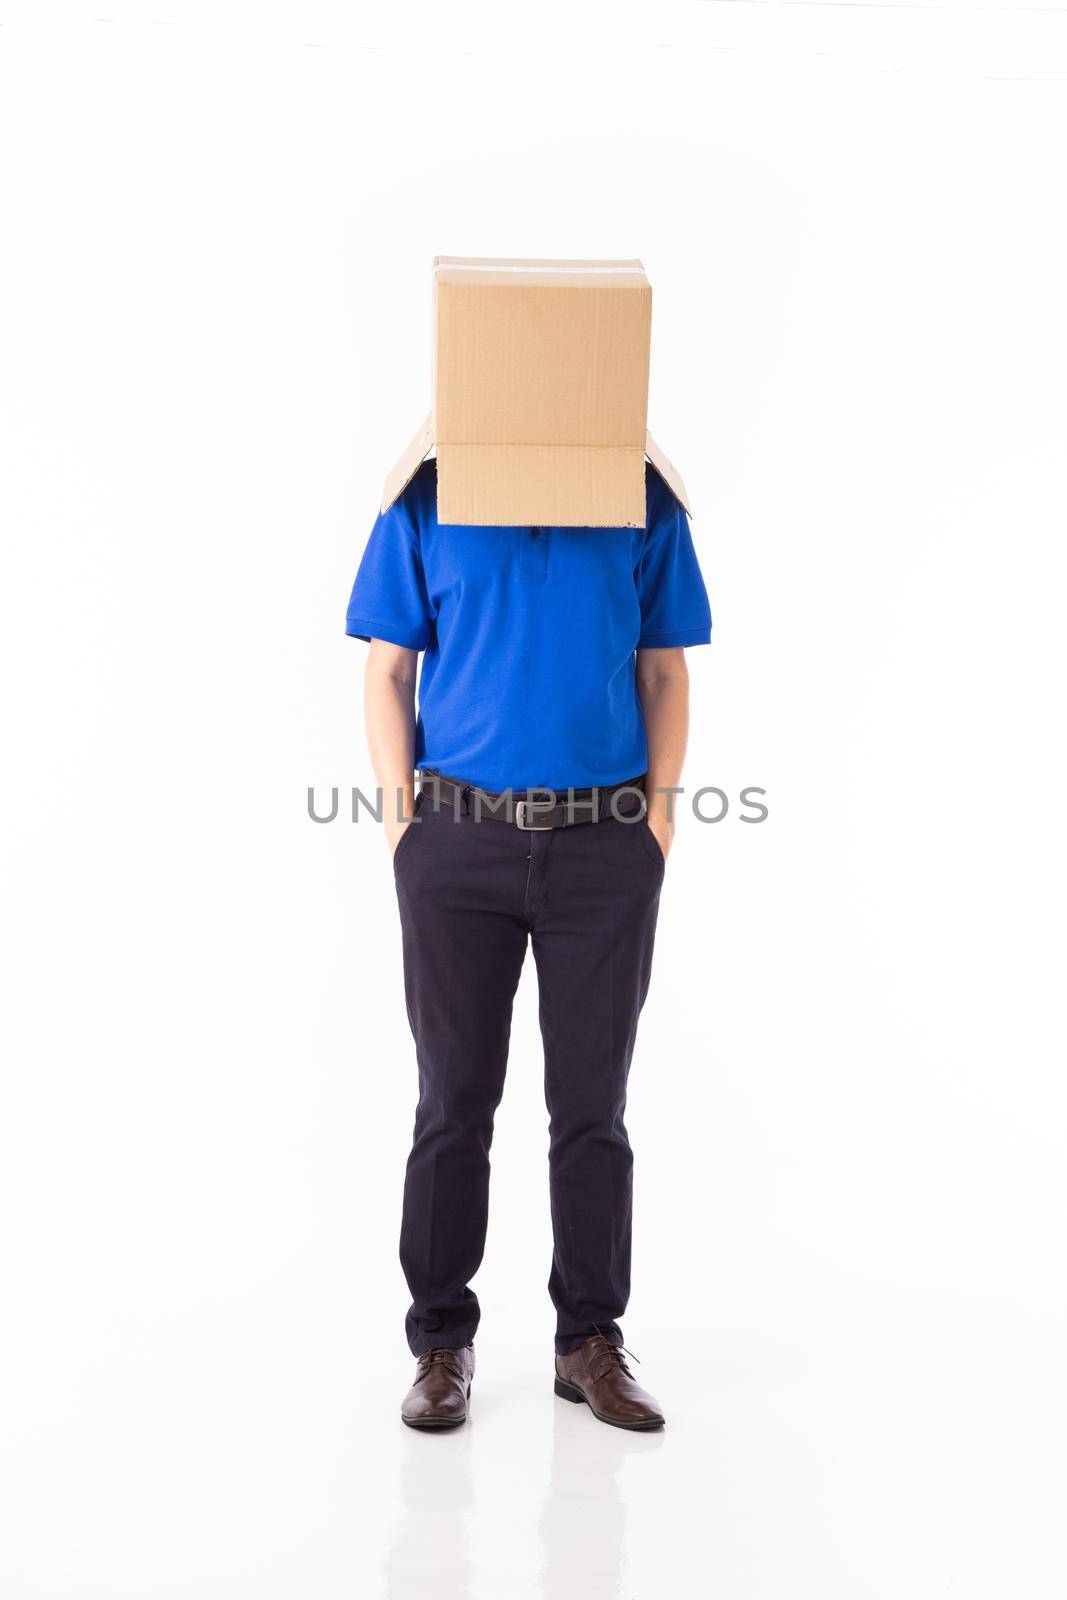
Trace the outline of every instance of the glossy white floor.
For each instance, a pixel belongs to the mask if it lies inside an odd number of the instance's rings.
[[[809,1349],[784,1331],[778,1339],[694,1330],[658,1344],[650,1378],[670,1411],[669,1427],[660,1435],[631,1435],[597,1425],[586,1410],[548,1396],[544,1377],[511,1359],[484,1374],[466,1435],[426,1441],[405,1431],[391,1442],[381,1497],[385,1595],[411,1600],[430,1591],[458,1597],[507,1594],[600,1600],[717,1590],[736,1595],[898,1596],[902,1594],[996,1593],[1018,1581],[1035,1594],[1054,1596],[1063,1554],[1057,1503],[1059,1491],[1017,1464],[1044,1458],[1048,1399],[1022,1375],[1007,1396],[1000,1388],[1004,1351],[977,1337],[918,1361],[895,1343],[854,1326],[855,1348],[845,1350],[838,1327]],[[1035,1363],[1056,1361],[1048,1345],[1034,1351]]]
[[[1062,1065],[1065,523],[1067,15],[1057,6],[588,0],[438,0],[419,6],[125,0],[111,9],[6,1],[0,33],[0,410],[4,426],[0,678],[5,686],[0,1174],[0,1597],[21,1600],[1064,1600],[1067,1098]],[[429,262],[434,253],[644,257],[655,289],[652,429],[686,476],[716,620],[713,648],[690,652],[694,713],[686,784],[721,786],[733,804],[720,826],[684,819],[669,870],[627,1113],[637,1157],[633,1298],[624,1329],[670,1419],[662,1437],[612,1431],[552,1394],[545,1122],[532,974],[523,978],[497,1135],[472,1422],[456,1435],[422,1437],[397,1418],[411,1374],[395,1240],[415,1089],[389,866],[377,829],[344,822],[349,787],[372,782],[358,720],[359,653],[340,623],[383,473],[426,409]],[[767,824],[740,824],[736,798],[746,784],[767,789]],[[334,826],[308,820],[309,785],[344,796]]]
[[[485,1373],[466,1435],[428,1440],[405,1434],[391,1441],[382,1496],[385,1594],[410,1600],[431,1590],[450,1596],[489,1597],[505,1593],[569,1600],[580,1593],[601,1600],[698,1591],[765,1596],[787,1593],[836,1596],[969,1593],[994,1594],[1016,1581],[1045,1596],[1055,1594],[1057,1494],[1011,1464],[1043,1453],[1043,1397],[1024,1379],[1008,1401],[989,1376],[1003,1364],[983,1341],[918,1362],[887,1342],[858,1337],[861,1349],[843,1350],[839,1330],[827,1330],[825,1346],[809,1350],[789,1341],[694,1331],[657,1349],[653,1380],[671,1413],[662,1435],[629,1435],[597,1425],[585,1409],[549,1399],[542,1374],[516,1370],[514,1358]]]
[[[1055,1434],[1065,1415],[1056,1348],[989,1303],[942,1345],[923,1346],[924,1308],[889,1332],[853,1323],[797,1326],[785,1305],[780,1330],[697,1328],[643,1339],[644,1369],[670,1414],[667,1430],[652,1436],[613,1431],[552,1394],[542,1348],[484,1338],[470,1424],[450,1435],[418,1435],[396,1420],[408,1365],[368,1347],[359,1367],[331,1331],[309,1324],[283,1349],[267,1327],[203,1326],[195,1341],[146,1341],[125,1318],[89,1363],[73,1358],[77,1381],[42,1358],[25,1370],[45,1390],[17,1394],[4,1449],[18,1448],[17,1469],[6,1482],[5,1593],[12,1596],[279,1596],[494,1600],[500,1595],[599,1600],[711,1591],[769,1600],[784,1593],[828,1597],[1020,1593],[1058,1600],[1063,1570],[1062,1469]]]

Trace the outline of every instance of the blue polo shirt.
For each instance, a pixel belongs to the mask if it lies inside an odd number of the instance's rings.
[[[438,524],[436,509],[436,464],[427,461],[390,509],[378,517],[362,557],[347,613],[347,634],[365,640],[375,638],[422,652],[414,763],[495,791],[545,785],[560,791],[621,782],[644,772],[647,764],[645,735],[635,676],[635,650],[707,644],[710,640],[710,609],[686,514],[657,473],[646,465],[646,529],[482,527]]]

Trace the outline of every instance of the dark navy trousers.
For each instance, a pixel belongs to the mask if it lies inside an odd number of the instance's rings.
[[[393,857],[401,919],[407,1010],[416,1045],[420,1093],[404,1191],[400,1257],[413,1301],[405,1325],[412,1353],[471,1342],[479,1322],[479,1304],[470,1284],[482,1260],[487,1227],[491,1144],[495,1111],[503,1093],[513,1001],[529,942],[536,962],[549,1120],[549,1181],[554,1245],[549,1290],[557,1314],[556,1349],[571,1351],[598,1329],[617,1342],[630,1288],[632,1157],[624,1121],[627,1082],[640,1011],[648,989],[664,859],[645,820],[604,820],[538,833],[463,812],[457,822],[452,804],[422,796]]]

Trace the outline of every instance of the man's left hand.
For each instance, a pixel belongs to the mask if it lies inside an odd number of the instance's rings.
[[[668,821],[665,816],[650,812],[647,819],[647,825],[655,838],[666,862],[669,856],[674,834],[674,824]]]

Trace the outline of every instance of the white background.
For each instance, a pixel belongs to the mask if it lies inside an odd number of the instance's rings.
[[[383,6],[100,3],[97,8],[6,5],[0,30],[4,789],[4,1109],[0,1148],[1,1588],[4,1596],[624,1599],[1064,1595],[1064,1461],[1063,697],[1067,18],[1062,7],[731,3]],[[430,260],[437,253],[642,256],[655,286],[651,427],[687,478],[716,621],[713,647],[690,653],[695,718],[688,783],[768,788],[768,823],[683,824],[667,875],[654,980],[633,1070],[630,1125],[637,1156],[635,1293],[624,1329],[670,1419],[662,1437],[627,1436],[552,1397],[546,1144],[532,966],[520,991],[507,1096],[499,1117],[473,1422],[447,1439],[411,1434],[396,1415],[411,1373],[395,1239],[415,1093],[389,862],[379,829],[308,821],[305,791],[372,783],[358,712],[363,647],[343,637],[343,612],[384,473],[427,408]]]

